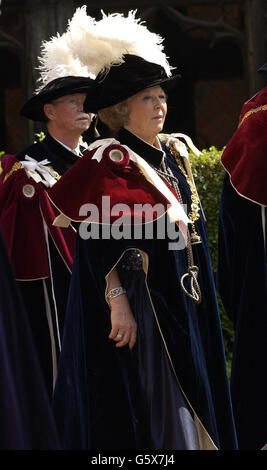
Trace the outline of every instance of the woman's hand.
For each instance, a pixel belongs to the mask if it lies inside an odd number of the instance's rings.
[[[122,294],[110,300],[111,314],[111,326],[112,326],[109,338],[117,342],[116,347],[124,347],[128,342],[130,350],[132,349],[136,341],[137,325],[131,310],[126,294]]]

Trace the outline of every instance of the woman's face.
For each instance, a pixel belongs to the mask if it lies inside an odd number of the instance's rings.
[[[160,86],[154,86],[141,91],[137,93],[128,99],[129,112],[128,119],[128,123],[125,127],[143,140],[152,145],[153,144],[158,133],[162,131],[167,111],[166,94]]]

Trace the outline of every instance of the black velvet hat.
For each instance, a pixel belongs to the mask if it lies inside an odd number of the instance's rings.
[[[267,63],[264,64],[264,65],[260,67],[257,71],[261,73],[267,73]]]
[[[112,65],[108,72],[100,72],[95,79],[96,109],[92,110],[95,112],[99,110],[116,104],[126,99],[142,90],[153,86],[160,85],[165,90],[169,89],[173,86],[176,79],[181,78],[181,76],[179,75],[168,76],[165,70],[161,65],[154,63],[148,61],[139,56],[129,54],[125,54],[123,63],[119,65]]]
[[[88,94],[87,105],[87,112],[91,112],[91,108],[90,103],[92,103],[92,107],[96,107],[93,104],[93,88],[94,80],[88,77],[72,76],[67,76],[54,79],[47,84],[36,94],[25,103],[20,112],[21,115],[35,121],[39,121],[44,122],[46,119],[43,108],[45,104],[53,100],[66,95],[78,93],[84,93]]]

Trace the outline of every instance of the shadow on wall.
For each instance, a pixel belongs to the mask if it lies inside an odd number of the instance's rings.
[[[24,131],[23,120],[20,116],[19,112],[23,102],[20,67],[20,61],[18,56],[8,50],[0,49],[0,63],[9,65],[1,68],[0,81],[0,107],[1,111],[0,116],[0,150],[4,149],[9,153],[17,153],[24,145]]]

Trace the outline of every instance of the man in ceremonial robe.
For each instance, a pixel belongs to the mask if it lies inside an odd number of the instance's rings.
[[[86,145],[81,139],[81,134],[89,128],[91,121],[91,114],[84,110],[84,103],[92,87],[93,80],[89,77],[71,76],[63,76],[50,81],[26,102],[21,111],[22,115],[35,121],[46,122],[46,135],[42,141],[33,144],[16,155],[5,155],[2,159],[2,169],[0,192],[0,222],[10,258],[28,316],[48,391],[51,397],[57,373],[57,365],[63,331],[66,304],[74,250],[75,230],[73,226],[63,229],[55,228],[52,224],[55,213],[48,200],[46,190],[55,184],[58,180],[86,151]],[[86,101],[90,103],[90,98]]]

